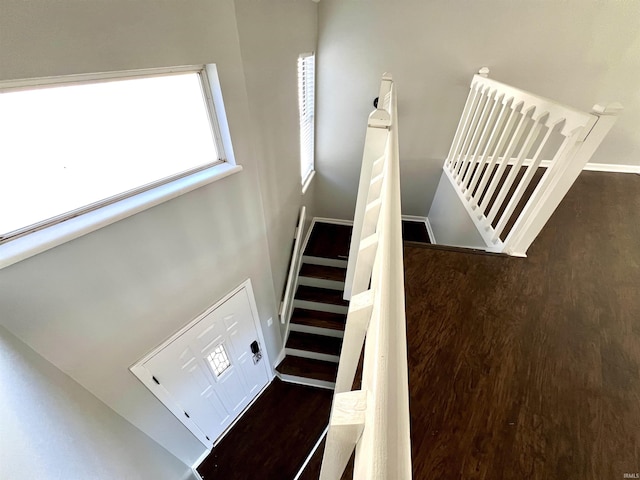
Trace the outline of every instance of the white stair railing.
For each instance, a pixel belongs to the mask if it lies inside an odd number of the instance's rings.
[[[397,112],[395,91],[391,76],[384,74],[381,85],[378,108],[369,116],[347,273],[346,290],[350,302],[320,478],[324,480],[339,480],[355,448],[354,479],[403,480],[411,478],[410,430],[405,310],[404,305],[404,276],[401,222]],[[361,390],[351,391],[363,344],[364,355]]]
[[[592,113],[586,113],[488,78],[489,69],[484,68],[473,78],[467,100],[450,151],[444,164],[444,170],[490,251],[505,252],[512,255],[523,256],[614,123],[621,107],[618,103],[605,107],[595,106]],[[538,169],[541,165],[547,169],[505,238],[503,234]],[[543,160],[545,156],[552,156],[551,160]]]
[[[289,324],[293,308],[293,302],[297,285],[298,274],[301,266],[301,260],[302,254],[301,249],[305,223],[306,219],[306,207],[302,206],[299,213],[298,222],[294,236],[294,242],[285,289],[282,301],[280,305],[279,314],[281,322],[285,327],[284,341],[286,342],[289,330]]]

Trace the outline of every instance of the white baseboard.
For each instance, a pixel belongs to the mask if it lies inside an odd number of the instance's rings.
[[[313,220],[315,222],[328,223],[342,225],[349,225],[349,226],[353,225],[353,220],[336,219],[332,218],[318,217],[314,217]]]
[[[420,222],[424,223],[426,227],[429,238],[432,244],[436,244],[437,243],[430,223],[428,217],[409,215],[402,215],[402,220]]]
[[[607,172],[614,173],[631,173],[640,174],[640,165],[611,164],[599,163],[587,163],[583,169],[585,171]],[[544,168],[548,168],[551,164],[551,160],[544,160],[540,162],[540,167]],[[523,165],[527,165],[527,161],[525,161]]]
[[[326,437],[329,427],[327,426],[308,455],[305,461],[294,478],[294,480],[299,480],[308,464],[313,456],[316,452],[325,437]]]
[[[425,218],[425,223],[429,237],[430,240],[432,244],[437,244],[437,242],[434,235],[432,227],[428,218]]]
[[[197,469],[200,465],[207,457],[211,452],[211,450],[205,450],[205,451],[194,463],[191,467],[193,471],[195,476],[198,480],[202,478],[200,475],[197,471]]]
[[[590,171],[608,172],[619,173],[631,173],[640,174],[640,166],[636,165],[610,164],[596,163],[587,163],[583,170]]]
[[[426,222],[427,218],[427,217],[422,216],[408,215],[401,215],[401,219],[407,221],[422,222]]]

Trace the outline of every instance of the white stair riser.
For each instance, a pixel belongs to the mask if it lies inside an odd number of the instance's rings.
[[[323,388],[331,390],[335,389],[335,382],[327,382],[325,381],[307,378],[284,374],[278,372],[277,375],[281,380],[290,383],[316,387]]]
[[[320,360],[335,363],[339,363],[339,356],[308,351],[290,348],[285,348],[286,355],[306,358]]]
[[[300,324],[290,323],[290,331],[294,331],[313,334],[328,336],[338,338],[343,338],[344,334],[344,330],[339,330],[317,327],[309,326]]]
[[[338,267],[345,268],[347,267],[347,260],[325,258],[321,257],[315,257],[311,256],[303,255],[302,260],[303,263],[318,265]]]
[[[347,306],[336,305],[324,303],[309,301],[304,300],[294,299],[294,307],[300,308],[308,310],[313,310],[334,313],[346,314],[349,311]]]
[[[298,285],[310,286],[329,289],[336,290],[343,292],[344,290],[345,283],[343,282],[331,280],[308,277],[298,276]]]

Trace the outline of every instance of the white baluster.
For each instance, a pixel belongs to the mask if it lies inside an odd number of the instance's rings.
[[[487,217],[487,220],[492,223],[501,207],[516,178],[525,159],[527,154],[537,139],[540,132],[543,126],[542,119],[544,115],[537,118],[531,128],[516,160],[516,161],[512,166],[505,180]],[[507,161],[506,157],[503,162]]]
[[[365,426],[367,403],[367,391],[351,391],[335,394],[333,403],[328,431],[325,446],[325,450],[321,467],[320,480],[336,480],[340,479]]]
[[[509,201],[499,221],[496,225],[495,230],[494,240],[498,239],[502,233],[523,195],[540,165],[541,161],[541,154],[553,130],[554,126],[550,125],[547,130],[532,159],[531,165],[529,165],[518,186]]]
[[[471,103],[468,110],[466,111],[463,119],[461,119],[462,128],[460,134],[457,138],[456,145],[449,166],[451,172],[455,171],[464,142],[468,134],[472,120],[474,116],[477,105],[481,97],[481,88],[476,85],[472,85],[472,94]]]
[[[353,295],[350,302],[346,326],[344,334],[336,383],[334,391],[340,393],[351,390],[355,376],[366,334],[373,311],[374,290],[367,290],[356,295]]]
[[[485,93],[487,88],[481,87],[478,89],[479,93],[479,98],[468,128],[467,132],[457,159],[454,174],[454,178],[457,179],[460,173],[471,148],[470,145],[476,133],[478,123],[487,100]]]
[[[467,166],[462,166],[462,176],[459,177],[458,184],[464,192],[465,189],[465,178],[470,177],[473,172],[476,165],[476,159],[481,148],[485,143],[491,124],[491,120],[496,110],[498,103],[498,101],[494,98],[498,91],[494,90],[488,93],[487,98],[488,98],[474,135],[474,140],[470,143],[469,152],[473,149],[474,151],[467,163]]]
[[[483,216],[485,208],[493,196],[513,153],[527,127],[527,122],[533,112],[535,107],[529,107],[527,110],[522,112],[520,120],[506,150],[501,163],[499,164],[487,190],[484,197],[481,201],[479,206],[481,210],[480,212]],[[496,155],[500,152],[497,150]]]
[[[360,293],[368,289],[369,284],[371,277],[372,268],[378,244],[378,234],[375,233],[362,240],[356,260],[352,292],[352,295]]]
[[[471,204],[471,209],[476,209],[483,198],[483,193],[488,182],[491,177],[499,158],[499,154],[502,150],[508,139],[519,113],[522,103],[509,100],[512,104],[507,103],[507,107],[506,111],[507,115],[506,123],[499,133],[499,140],[492,153],[491,159],[481,177],[479,177],[480,181],[477,187],[476,193]],[[482,211],[477,218],[482,218],[484,215]]]
[[[499,137],[503,127],[505,120],[509,115],[510,110],[509,106],[513,100],[513,98],[506,99],[502,94],[496,102],[496,106],[500,103],[500,114],[495,122],[491,131],[491,134],[478,163],[478,167],[471,178],[467,192],[466,199],[471,201],[471,197],[476,190],[478,183],[482,177],[488,156]],[[475,208],[474,203],[471,208]]]

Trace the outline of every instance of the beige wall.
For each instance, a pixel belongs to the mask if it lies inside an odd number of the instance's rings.
[[[55,480],[84,479],[106,480],[121,479],[193,479],[192,473],[184,464],[121,417],[81,386],[0,326],[0,377],[2,384],[0,399],[0,478],[5,480],[40,479]]]
[[[618,124],[596,153],[592,161],[640,165],[640,89],[640,1],[556,0],[369,0],[323,0],[319,5],[317,140],[317,165],[319,173],[316,188],[318,215],[345,218],[353,216],[366,121],[382,72],[393,73],[398,90],[403,214],[426,215],[467,94],[471,77],[481,66],[490,66],[494,78],[585,110],[597,102],[620,101],[626,109]]]
[[[278,4],[279,13],[263,32],[265,44],[259,42],[260,16],[269,13],[264,2],[239,2],[240,28],[236,18],[236,6],[232,0],[136,0],[84,1],[0,0],[0,80],[202,63],[217,63],[237,163],[244,167],[243,171],[31,258],[0,270],[0,324],[189,466],[204,452],[204,447],[128,370],[129,366],[247,278],[251,278],[269,355],[274,361],[282,345],[277,319],[278,286],[282,283],[285,241],[291,237],[300,200],[298,179],[288,174],[279,177],[280,161],[287,171],[298,144],[297,128],[292,132],[297,112],[293,68],[285,68],[297,50],[315,44],[315,31],[303,34],[290,24],[315,25],[315,5],[292,1]],[[262,76],[261,69],[269,67],[269,57],[278,66]],[[286,31],[297,34],[283,50]],[[261,94],[267,83],[275,100]],[[238,27],[248,36],[241,46]],[[285,32],[275,41],[280,24]],[[274,318],[273,326],[267,327],[267,319]],[[260,128],[269,119],[265,132]],[[250,112],[249,101],[256,101]]]
[[[317,33],[317,5],[310,0],[273,0],[267,1],[235,0],[242,57],[245,72],[254,143],[259,161],[260,181],[276,297],[280,299],[284,289],[300,204],[304,204],[311,210],[311,195],[301,195],[299,135],[299,119],[297,89],[297,61],[299,54],[316,51]]]

